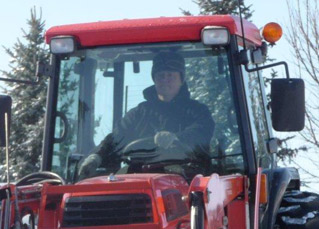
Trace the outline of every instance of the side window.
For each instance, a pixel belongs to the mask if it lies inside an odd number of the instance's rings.
[[[154,84],[151,74],[152,65],[152,61],[142,61],[138,62],[139,67],[139,71],[134,72],[133,63],[134,62],[127,62],[125,63],[124,74],[124,89],[123,114],[124,116],[126,112],[135,107],[140,103],[144,101],[143,90]]]
[[[263,99],[261,91],[261,83],[263,83],[259,77],[257,72],[253,72],[249,73],[242,67],[246,96],[252,134],[255,151],[260,162],[260,166],[264,168],[269,168],[271,164],[270,156],[267,151],[266,142],[269,138],[265,113]]]
[[[66,165],[66,160],[67,156],[76,150],[77,144],[77,136],[78,128],[77,124],[79,116],[78,112],[79,102],[78,104],[79,96],[79,86],[80,76],[74,72],[74,66],[77,62],[78,58],[73,57],[67,62],[63,62],[61,65],[60,74],[61,76],[59,84],[59,92],[57,104],[57,114],[55,128],[55,142],[53,150],[52,167],[52,171],[64,176]],[[62,140],[61,138],[65,138]]]
[[[108,134],[112,132],[113,120],[113,93],[114,77],[107,77],[103,76],[103,70],[97,70],[95,76],[95,83],[94,116],[94,142],[97,146]]]
[[[215,57],[191,58],[186,60],[186,80],[188,84],[191,95],[191,98],[196,100],[207,106],[215,123],[214,134],[210,142],[210,152],[212,167],[214,168],[214,172],[218,172],[219,174],[244,173],[244,164],[241,147],[235,108],[234,106],[231,88],[231,82],[230,75],[227,63],[227,57],[225,52],[220,55]]]

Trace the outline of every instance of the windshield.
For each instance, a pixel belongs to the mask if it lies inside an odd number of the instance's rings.
[[[245,171],[234,104],[226,50],[222,47],[214,48],[205,46],[201,43],[191,43],[165,43],[157,44],[103,47],[81,50],[61,60],[60,66],[57,108],[52,164],[52,170],[68,180],[72,180],[89,155],[99,155],[95,162],[99,165],[90,176],[105,175],[112,173],[140,173],[145,172],[178,173],[189,179],[196,174],[208,175],[212,173],[227,174]]]

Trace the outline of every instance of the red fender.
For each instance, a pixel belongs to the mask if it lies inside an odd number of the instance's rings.
[[[245,202],[249,201],[245,198],[246,186],[246,177],[241,175],[220,176],[217,174],[213,174],[209,177],[204,177],[201,175],[197,175],[191,183],[189,190],[189,197],[191,192],[198,191],[203,192],[205,211],[205,227],[214,229],[215,228],[220,228],[227,225],[234,228],[246,228],[246,206]],[[238,210],[241,212],[240,214]]]

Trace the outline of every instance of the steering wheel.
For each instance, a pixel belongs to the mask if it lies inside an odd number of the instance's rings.
[[[186,163],[194,159],[192,154],[192,149],[186,145],[179,141],[175,141],[172,147],[165,149],[157,146],[154,142],[154,137],[149,137],[147,138],[142,138],[134,141],[128,144],[124,149],[122,158],[129,164],[141,164],[145,165],[150,164],[155,164],[162,163],[167,164]]]
[[[48,183],[58,185],[65,185],[66,183],[64,179],[57,174],[52,172],[46,171],[40,171],[42,172],[37,172],[27,175],[19,180],[18,182],[17,180],[16,186],[20,186],[27,185],[35,184]]]
[[[148,152],[152,152],[156,151],[157,147],[154,142],[154,138],[152,137],[146,137],[148,138],[143,138],[135,140],[128,144],[123,150],[123,154],[125,155],[137,152],[143,152],[147,153]]]

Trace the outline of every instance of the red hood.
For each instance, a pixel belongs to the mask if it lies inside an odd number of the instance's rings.
[[[133,184],[140,183],[151,184],[152,180],[157,179],[169,179],[173,177],[175,177],[178,175],[158,174],[126,174],[122,175],[114,175],[115,179],[116,180],[110,181],[110,176],[102,176],[91,178],[85,179],[75,184],[77,185],[96,184],[115,183],[128,183],[126,184],[135,183]]]
[[[77,195],[99,195],[99,194],[127,192],[127,193],[138,192],[145,190],[150,190],[179,189],[185,194],[188,190],[189,186],[183,177],[178,175],[170,174],[127,174],[125,175],[114,175],[119,180],[114,181],[110,181],[108,176],[103,176],[92,178],[86,179],[77,183],[74,185],[62,185],[60,186],[44,185],[43,190],[49,195],[62,195],[66,194]]]

